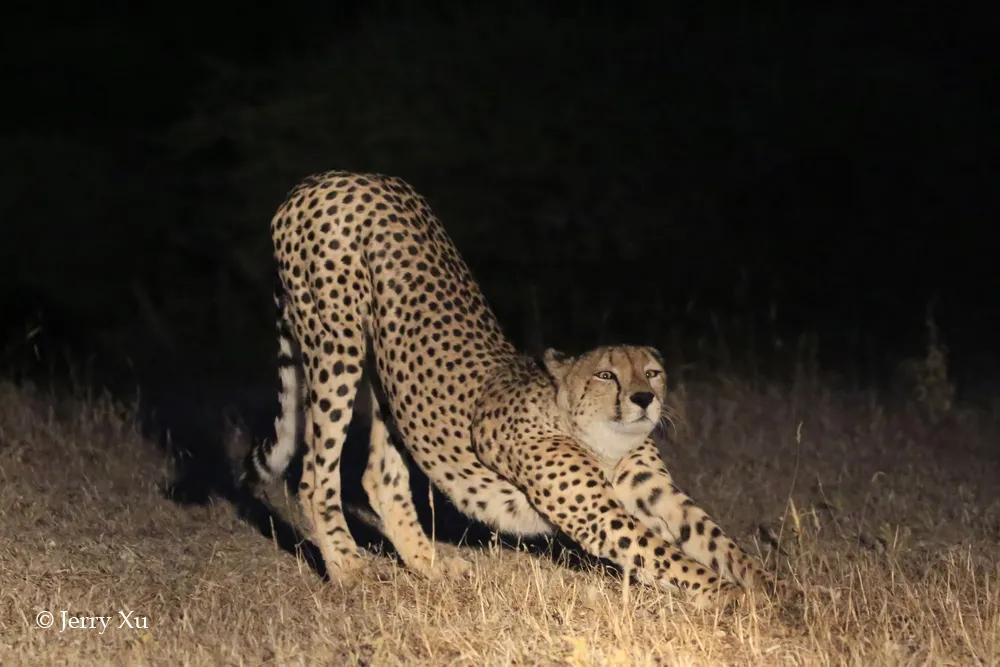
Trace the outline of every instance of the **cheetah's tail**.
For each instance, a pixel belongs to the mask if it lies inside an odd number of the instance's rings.
[[[275,292],[274,299],[277,310],[276,324],[279,345],[278,364],[280,387],[278,396],[279,414],[275,421],[275,440],[266,439],[255,442],[244,462],[241,481],[245,484],[252,486],[261,481],[270,482],[282,476],[299,447],[303,437],[304,417],[303,408],[305,383],[300,350],[292,332],[286,309],[286,298],[279,285]]]

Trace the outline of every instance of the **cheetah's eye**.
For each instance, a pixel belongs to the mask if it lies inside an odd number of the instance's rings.
[[[614,380],[616,376],[612,372],[608,371],[601,371],[594,374],[598,379],[607,381]]]
[[[655,369],[650,369],[645,371],[645,376],[648,380],[661,375],[662,371]]]

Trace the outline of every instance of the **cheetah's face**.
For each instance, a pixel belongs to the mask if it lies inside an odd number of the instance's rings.
[[[601,347],[574,358],[565,357],[551,348],[545,354],[545,366],[555,380],[558,406],[568,415],[578,438],[606,460],[616,461],[647,437],[659,421],[666,390],[666,377],[660,355],[653,348],[637,346]]]

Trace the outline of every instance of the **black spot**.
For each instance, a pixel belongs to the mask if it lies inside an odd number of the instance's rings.
[[[637,487],[652,478],[652,473],[647,471],[643,471],[634,475],[633,479],[631,484],[633,488]]]

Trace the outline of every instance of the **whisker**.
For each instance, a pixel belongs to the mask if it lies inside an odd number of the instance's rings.
[[[663,406],[661,410],[661,415],[659,421],[664,428],[669,427],[676,431],[677,427],[672,410],[667,406]]]

